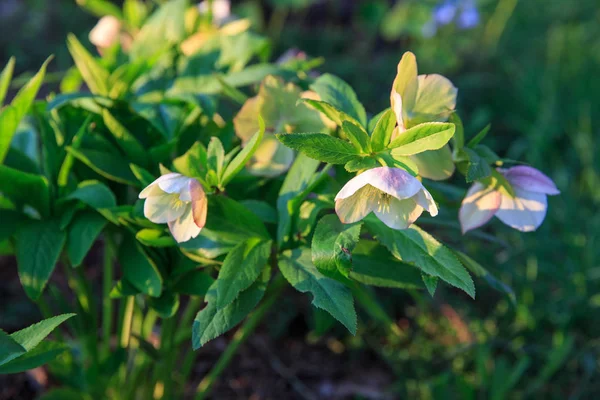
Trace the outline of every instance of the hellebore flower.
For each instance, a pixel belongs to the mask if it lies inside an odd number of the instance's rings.
[[[340,190],[335,199],[335,210],[342,223],[353,223],[363,219],[372,212],[385,224],[392,229],[405,229],[415,222],[425,208],[433,216],[437,215],[438,209],[431,195],[423,186],[420,181],[401,168],[379,167],[365,171],[352,179]]]
[[[535,231],[542,223],[546,215],[547,207],[547,195],[556,195],[560,193],[551,179],[536,169],[526,166],[518,166],[507,169],[497,169],[512,186],[514,191],[514,197],[503,190],[487,186],[479,182],[472,185],[462,203],[459,213],[459,218],[463,233],[481,226],[488,222],[494,215],[508,226],[523,232]]]
[[[101,18],[96,25],[90,32],[89,37],[90,42],[100,49],[108,48],[115,44],[119,40],[121,29],[121,23],[119,19],[113,16],[109,15]]]
[[[183,242],[198,236],[206,221],[207,209],[207,198],[201,184],[195,179],[187,177],[177,173],[167,173],[154,181],[139,194],[139,199],[145,199],[144,210],[144,215],[151,221],[158,224],[167,223],[172,235],[177,242]]]

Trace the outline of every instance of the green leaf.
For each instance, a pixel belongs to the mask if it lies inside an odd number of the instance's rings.
[[[7,334],[4,331],[0,330],[0,366],[18,357],[26,352],[26,349],[17,342]]]
[[[162,284],[163,280],[157,267],[152,259],[148,257],[143,248],[130,236],[126,236],[119,250],[119,259],[123,269],[123,277],[137,289],[146,294],[152,297],[159,297],[162,292]]]
[[[392,135],[397,123],[396,121],[396,117],[392,109],[387,109],[381,116],[377,121],[373,130],[371,137],[371,146],[374,152],[378,152],[384,150],[389,143],[391,139]]]
[[[440,149],[427,151],[410,157],[408,160],[414,164],[417,168],[416,170],[422,177],[434,180],[444,180],[450,178],[453,174],[455,170],[455,165],[448,144]]]
[[[137,179],[131,170],[129,164],[123,157],[102,151],[83,149],[76,149],[72,147],[67,147],[66,150],[82,163],[86,165],[100,175],[113,181],[137,187],[140,187]]]
[[[75,315],[76,314],[71,313],[69,314],[64,314],[49,318],[41,321],[28,327],[14,333],[9,336],[18,343],[28,352],[32,350],[56,328],[62,323]]]
[[[70,53],[76,65],[88,87],[93,94],[104,96],[109,96],[109,91],[108,85],[109,77],[109,73],[85,48],[79,41],[75,35],[69,33],[67,40],[67,45]]]
[[[369,154],[371,151],[371,147],[370,138],[365,129],[347,121],[342,122],[342,129],[348,138],[357,149],[360,152]]]
[[[197,270],[179,276],[170,287],[173,292],[193,296],[205,296],[211,286],[215,281],[210,275],[205,272]]]
[[[437,286],[439,278],[434,276],[431,276],[427,274],[423,273],[421,276],[424,284],[427,290],[432,297],[434,296]]]
[[[59,223],[54,220],[41,220],[34,221],[22,227],[18,232],[16,236],[16,253],[18,265],[18,270],[21,283],[27,295],[33,300],[37,300],[41,295],[54,269],[66,239],[66,233],[60,229]]]
[[[108,110],[104,110],[102,114],[105,125],[112,134],[117,144],[134,164],[147,165],[149,157],[145,149],[135,136],[130,133]]]
[[[323,74],[309,87],[319,95],[321,100],[331,105],[347,114],[359,122],[362,127],[366,126],[367,120],[366,113],[363,105],[359,102],[353,89],[345,82],[336,76],[329,74]]]
[[[195,142],[187,152],[181,156],[173,160],[174,167],[181,173],[189,177],[202,178],[203,180],[207,172],[207,151],[204,145],[200,142]]]
[[[488,124],[474,137],[468,142],[467,147],[471,148],[475,148],[487,135],[489,132],[491,128],[491,124]]]
[[[0,242],[1,242],[9,238],[22,226],[26,223],[28,219],[24,214],[17,211],[3,208],[0,208],[0,221],[3,221],[0,225]]]
[[[268,262],[271,251],[271,241],[265,241],[258,238],[251,238],[241,243],[232,249],[225,259],[219,273],[217,281],[217,308],[222,309],[233,302],[238,296],[243,291],[250,287],[260,274],[264,267]]]
[[[49,57],[44,63],[36,75],[27,82],[19,91],[13,99],[10,106],[0,112],[0,163],[2,163],[7,153],[14,135],[20,122],[29,110],[35,99],[42,83],[46,72],[46,67],[53,57]],[[2,79],[6,78],[3,75]],[[0,85],[5,84],[0,82]],[[0,106],[2,101],[0,99]]]
[[[459,170],[463,172],[467,182],[471,182],[487,178],[492,174],[492,169],[484,159],[479,156],[475,151],[466,147],[464,147],[458,151],[458,162],[466,161],[466,167],[459,165]]]
[[[105,226],[108,222],[103,216],[93,211],[84,211],[77,214],[71,223],[69,229],[66,246],[67,253],[72,266],[76,267],[80,265]]]
[[[396,258],[392,256],[388,250],[374,241],[361,240],[353,251],[353,267],[349,275],[350,278],[364,284],[374,286],[391,288],[410,289],[421,289],[422,287],[420,274],[417,268],[409,264],[400,261]]]
[[[78,5],[92,14],[98,17],[102,17],[107,15],[111,15],[119,19],[123,19],[123,15],[119,7],[115,5],[109,1],[105,0],[76,0]]]
[[[20,206],[28,204],[34,207],[43,215],[47,215],[49,212],[50,201],[49,186],[47,179],[43,176],[27,173],[10,168],[0,164],[0,193]]]
[[[261,143],[265,132],[265,125],[263,119],[258,115],[259,125],[259,131],[247,142],[242,150],[226,167],[221,183],[224,186],[239,173],[250,160]]]
[[[516,305],[516,297],[512,288],[499,280],[481,265],[463,252],[453,249],[453,251],[456,256],[466,268],[474,274],[477,278],[482,278],[494,289],[507,295],[513,305]]]
[[[409,129],[402,133],[387,146],[391,149],[391,153],[396,156],[408,156],[424,152],[430,150],[436,150],[442,148],[451,138],[454,134],[455,130],[455,126],[451,123],[431,122],[420,124]]]
[[[267,266],[261,274],[261,278],[257,280],[246,290],[240,293],[237,299],[223,309],[217,309],[217,282],[213,283],[205,297],[208,305],[198,313],[193,323],[192,340],[194,350],[198,349],[209,341],[219,336],[233,328],[236,325],[252,311],[260,301],[264,295],[270,276],[271,269]]]
[[[450,250],[426,232],[414,225],[404,230],[394,230],[386,226],[377,219],[368,217],[365,221],[367,227],[380,243],[386,246],[394,256],[405,262],[412,263],[426,274],[438,277],[451,285],[463,290],[471,297],[475,298],[475,288],[472,280],[468,273]]]
[[[461,119],[457,113],[452,113],[449,118],[449,122],[455,124],[455,133],[452,139],[453,147],[455,151],[464,147],[464,128],[463,123]]]
[[[354,306],[352,294],[348,288],[339,282],[323,275],[313,264],[311,258],[311,252],[307,249],[296,249],[283,252],[279,259],[279,267],[282,274],[294,288],[303,293],[310,292],[313,296],[313,305],[328,312],[345,326],[352,334],[356,334],[357,324],[357,318]]]
[[[357,158],[352,160],[345,164],[344,168],[349,172],[356,172],[361,170],[370,169],[378,166],[379,165],[376,159],[369,157],[365,157],[363,158]]]
[[[334,278],[340,273],[347,278],[349,273],[352,268],[352,252],[359,239],[362,223],[348,224],[343,224],[335,214],[330,214],[322,218],[316,226],[311,245],[312,261],[319,271],[328,276]]]
[[[247,208],[253,213],[259,217],[263,223],[269,223],[276,224],[278,220],[277,213],[276,209],[272,207],[268,202],[262,201],[249,199],[241,201],[241,204]]]
[[[143,229],[137,232],[136,237],[137,240],[144,245],[150,247],[172,247],[177,246],[176,242],[170,234],[166,234],[164,230],[152,229],[146,228],[148,229]]]
[[[208,146],[207,153],[207,166],[209,171],[214,171],[219,181],[223,171],[225,160],[225,152],[221,141],[218,137],[212,136]]]
[[[324,162],[335,164],[344,164],[360,156],[358,150],[350,143],[323,133],[298,133],[294,134],[276,134],[277,138],[285,145],[293,149],[301,152],[311,158]]]
[[[475,152],[489,164],[493,164],[501,160],[499,156],[492,150],[488,147],[484,145],[476,145],[474,148]]]
[[[131,296],[135,296],[141,292],[137,289],[130,283],[126,280],[119,280],[112,289],[109,295],[110,299],[116,299]]]
[[[11,77],[12,79],[15,63],[15,58],[11,57],[6,65],[0,74],[0,108],[4,101],[7,92],[10,85]]]
[[[92,398],[87,394],[78,390],[69,388],[58,388],[54,389],[51,389],[43,394],[37,400],[92,400]]]
[[[341,127],[343,122],[347,121],[357,125],[361,124],[354,118],[326,102],[318,100],[305,98],[298,99],[299,104],[303,104],[317,111],[325,116],[332,121],[337,125]]]
[[[41,342],[38,346],[17,358],[7,363],[0,366],[0,374],[11,374],[23,372],[36,368],[54,360],[59,355],[70,348],[66,345],[61,343],[49,342]]]
[[[150,297],[148,300],[148,304],[151,308],[155,310],[161,318],[170,318],[174,316],[179,308],[180,302],[178,294],[167,291],[163,291],[160,297]]]
[[[80,201],[95,209],[111,208],[116,206],[116,199],[113,193],[107,186],[100,182],[95,180],[87,180],[78,184],[77,189],[66,197],[66,199],[75,199]]]

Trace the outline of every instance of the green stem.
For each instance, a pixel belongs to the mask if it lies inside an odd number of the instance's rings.
[[[374,295],[367,289],[359,284],[353,283],[351,287],[352,293],[359,304],[373,319],[383,324],[387,332],[390,333],[399,338],[403,337],[404,335],[402,331],[399,327],[381,306],[377,301]]]
[[[103,344],[103,354],[108,355],[110,354],[111,343],[112,317],[112,299],[110,298],[110,294],[113,284],[113,253],[114,246],[108,233],[105,233],[104,249],[103,272],[102,301],[102,322],[104,343]]]
[[[214,384],[220,375],[229,364],[239,348],[256,328],[276,301],[283,290],[286,282],[282,275],[277,275],[273,282],[269,288],[269,292],[260,306],[248,317],[244,323],[235,334],[232,340],[217,362],[207,376],[202,379],[197,388],[195,400],[200,400],[205,399],[210,393]]]
[[[122,327],[119,344],[121,348],[126,348],[129,346],[131,333],[131,329],[133,317],[135,301],[135,296],[129,296],[126,300],[123,318]]]

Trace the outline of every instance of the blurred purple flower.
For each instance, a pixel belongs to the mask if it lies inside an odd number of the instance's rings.
[[[450,24],[455,20],[459,29],[470,29],[478,25],[480,21],[479,11],[478,11],[475,0],[444,0],[437,5],[433,10],[431,19],[422,27],[422,32],[425,37],[430,37],[434,35],[439,27]]]

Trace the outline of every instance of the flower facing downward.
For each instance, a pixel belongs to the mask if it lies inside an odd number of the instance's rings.
[[[560,193],[551,179],[536,169],[526,166],[517,166],[509,169],[497,169],[514,188],[514,196],[496,188],[486,186],[481,183],[477,182],[469,189],[459,211],[459,218],[463,233],[481,226],[488,222],[494,215],[508,226],[523,232],[535,231],[542,223],[545,217],[547,209],[547,195],[556,195]]]
[[[432,216],[436,216],[438,212],[437,207],[431,195],[423,186],[421,182],[407,172],[399,168],[379,167],[368,170],[352,179],[340,190],[335,199],[335,210],[342,223],[353,223],[363,219],[372,211],[384,224],[393,229],[406,229],[420,216],[425,208]]]
[[[195,179],[187,177],[177,173],[167,173],[154,181],[139,194],[139,199],[146,199],[144,206],[144,215],[151,221],[158,224],[167,223],[174,238],[177,242],[183,242],[198,236],[206,221],[207,209],[207,198],[201,184]]]

